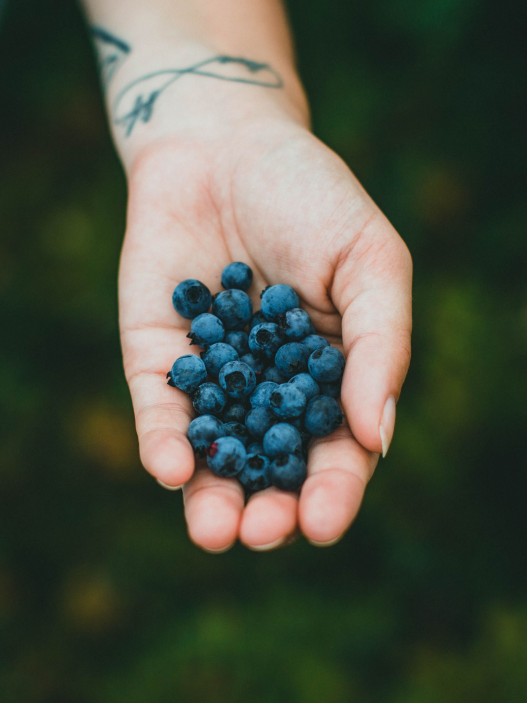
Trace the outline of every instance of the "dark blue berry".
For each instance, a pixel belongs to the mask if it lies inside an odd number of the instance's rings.
[[[258,384],[249,399],[251,407],[254,408],[261,406],[269,407],[270,396],[274,390],[278,388],[278,384],[275,382],[265,381]]]
[[[277,423],[268,430],[264,436],[262,443],[265,454],[270,457],[274,457],[280,454],[289,453],[294,453],[300,451],[302,446],[302,440],[299,431],[292,425],[288,423]]]
[[[329,346],[329,342],[323,337],[317,334],[310,334],[303,338],[302,342],[308,350],[310,354],[316,350],[324,347]]]
[[[268,320],[273,320],[290,309],[299,307],[299,298],[296,292],[291,286],[284,284],[277,284],[272,286],[268,286],[261,294],[261,310],[264,316]]]
[[[274,458],[270,466],[270,476],[272,484],[278,488],[285,491],[297,491],[305,480],[307,471],[306,464],[303,459],[296,454],[282,454]]]
[[[278,384],[284,383],[284,382],[288,381],[289,376],[285,376],[278,370],[276,366],[272,366],[265,369],[262,375],[262,379],[266,381],[272,381]]]
[[[251,442],[247,447],[247,451],[248,455],[251,454],[264,454],[264,451],[261,443],[257,442]]]
[[[250,434],[249,430],[244,423],[234,421],[224,422],[225,435],[235,437],[242,442],[244,446],[247,446],[251,440]]]
[[[250,410],[245,419],[246,427],[254,438],[261,439],[264,435],[277,421],[277,419],[268,407],[259,406]]]
[[[341,381],[330,383],[319,383],[320,394],[331,397],[336,399],[340,397],[341,387]]]
[[[228,422],[233,421],[240,423],[244,423],[246,414],[247,414],[248,410],[243,404],[239,403],[234,403],[227,407],[224,411],[222,418],[224,422]]]
[[[197,388],[192,397],[192,403],[195,410],[199,415],[211,414],[214,415],[220,415],[225,407],[227,399],[225,393],[217,384],[210,382],[205,382]]]
[[[187,279],[178,284],[174,290],[172,297],[173,305],[176,311],[184,318],[191,319],[209,310],[212,299],[209,289],[202,283],[195,279]]]
[[[213,441],[225,435],[224,424],[217,418],[211,415],[202,415],[192,420],[187,431],[187,436],[193,448],[197,454],[203,456]]]
[[[238,353],[241,356],[249,351],[248,342],[248,335],[246,332],[239,330],[233,330],[226,333],[224,338],[224,342],[232,346]]]
[[[192,320],[190,332],[186,335],[190,339],[192,344],[203,346],[211,345],[223,341],[225,330],[222,322],[218,317],[210,313],[202,313]]]
[[[342,423],[343,415],[339,405],[335,399],[328,396],[319,395],[313,398],[308,402],[304,418],[304,424],[306,431],[313,436],[320,437],[328,435],[336,429]]]
[[[237,289],[228,289],[217,294],[214,298],[212,308],[213,313],[222,320],[226,330],[242,330],[251,318],[252,312],[252,305],[251,300],[245,292]]]
[[[249,493],[259,491],[271,486],[270,473],[270,460],[265,455],[258,453],[248,453],[244,468],[237,478],[244,488]]]
[[[222,367],[229,362],[232,362],[238,360],[238,353],[232,346],[223,342],[219,342],[212,345],[200,354],[205,365],[207,372],[210,376],[217,377]]]
[[[222,286],[226,289],[238,289],[246,291],[250,288],[253,277],[253,273],[250,267],[246,264],[242,262],[232,262],[223,269],[221,277]]]
[[[283,334],[288,341],[300,341],[313,331],[313,326],[310,318],[307,312],[300,308],[293,308],[278,316],[277,321]]]
[[[261,310],[258,310],[253,313],[249,325],[249,329],[251,330],[255,325],[267,322],[267,320],[263,314]]]
[[[207,378],[207,374],[206,367],[202,359],[194,355],[184,355],[176,360],[167,375],[168,384],[177,388],[189,394],[193,393]]]
[[[278,325],[275,323],[266,322],[255,325],[250,331],[248,339],[248,344],[251,351],[255,354],[260,355],[269,360],[273,359],[276,352],[283,342],[283,335]]]
[[[288,383],[292,384],[305,394],[306,398],[309,399],[321,393],[319,386],[310,374],[303,372],[292,377]]]
[[[219,381],[220,385],[227,393],[231,398],[240,399],[249,396],[256,386],[256,377],[252,368],[246,363],[239,361],[235,361],[225,364],[221,369],[219,375]]]
[[[278,386],[271,394],[270,399],[270,406],[271,410],[276,417],[283,420],[293,418],[297,418],[302,415],[306,407],[307,400],[305,394],[296,386],[290,383],[286,383]]]
[[[263,359],[258,357],[252,353],[249,352],[241,356],[240,361],[245,363],[252,368],[256,375],[260,376],[263,372],[265,368],[265,363]]]
[[[233,477],[240,473],[245,465],[247,454],[243,443],[235,437],[228,436],[226,437],[220,437],[211,444],[207,452],[207,465],[216,475],[224,477]]]
[[[278,368],[279,372],[289,379],[294,375],[304,371],[307,367],[308,356],[309,356],[307,348],[301,342],[291,342],[283,345],[279,348],[275,356],[275,366]]]
[[[308,368],[310,373],[316,381],[325,383],[338,381],[341,378],[345,364],[345,359],[340,350],[332,346],[328,346],[315,350],[310,356],[308,360]]]

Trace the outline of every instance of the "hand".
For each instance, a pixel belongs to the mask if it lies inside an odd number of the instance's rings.
[[[142,463],[153,476],[169,486],[183,485],[186,518],[191,539],[205,550],[221,552],[238,540],[254,550],[278,546],[299,528],[309,541],[326,545],[340,538],[355,517],[380,453],[388,448],[394,428],[395,404],[409,364],[411,321],[411,258],[403,242],[342,161],[304,128],[284,121],[263,119],[223,141],[165,139],[144,152],[130,171],[128,222],[120,269],[120,320],[125,371],[134,405]],[[170,302],[173,289],[184,278],[198,278],[214,292],[220,290],[220,270],[232,260],[246,261],[254,271],[253,297],[256,310],[260,291],[268,284],[283,282],[294,286],[319,331],[335,344],[342,344],[347,358],[341,396],[347,422],[329,437],[315,441],[309,454],[308,477],[299,496],[270,488],[251,497],[246,505],[237,481],[218,478],[200,464],[197,468],[186,433],[193,409],[186,394],[166,385],[165,374],[177,357],[190,352],[186,336],[190,323],[177,315]]]

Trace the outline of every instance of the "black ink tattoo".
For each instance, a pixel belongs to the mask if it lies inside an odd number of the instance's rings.
[[[107,86],[118,68],[122,62],[131,51],[130,45],[103,28],[93,25],[90,29],[92,37],[97,46],[99,57],[99,64],[103,85]]]
[[[269,88],[281,88],[283,84],[282,78],[274,69],[267,64],[254,61],[243,58],[219,55],[199,62],[186,68],[158,70],[143,76],[126,85],[117,95],[113,105],[114,123],[121,126],[124,130],[126,137],[130,135],[138,121],[146,123],[151,119],[155,103],[164,91],[176,81],[186,75],[191,75],[244,84]]]

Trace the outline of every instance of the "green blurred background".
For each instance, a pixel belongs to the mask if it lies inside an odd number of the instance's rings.
[[[128,392],[122,375],[116,319],[116,270],[124,225],[125,183],[107,132],[91,49],[78,5],[67,0],[48,2],[17,0],[7,5],[0,28],[1,82],[0,178],[1,416],[0,691],[5,701],[411,701],[472,702],[525,701],[525,494],[524,5],[508,0],[379,0],[375,2],[292,0],[289,4],[302,73],[311,99],[316,132],[344,157],[407,241],[416,261],[414,359],[402,399],[394,443],[369,488],[362,512],[346,538],[333,549],[317,550],[302,542],[273,554],[253,554],[239,546],[221,557],[201,553],[186,538],[180,496],[162,491],[139,466]]]

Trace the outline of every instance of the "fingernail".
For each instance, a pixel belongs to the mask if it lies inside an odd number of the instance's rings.
[[[309,539],[309,541],[313,546],[318,547],[329,547],[334,545],[340,541],[344,535],[340,535],[335,538],[328,541],[317,541]]]
[[[203,547],[201,548],[206,552],[212,554],[220,554],[226,552],[232,547],[233,543],[230,544],[224,547],[216,549],[212,549]]]
[[[183,484],[177,485],[176,486],[167,484],[158,479],[156,479],[157,483],[164,488],[171,491],[181,490],[183,486]]]
[[[261,551],[268,551],[278,547],[285,542],[285,538],[280,538],[267,544],[259,545],[255,546],[255,545],[246,546],[251,550],[260,552]]]
[[[396,412],[396,404],[394,396],[390,396],[387,400],[384,407],[379,428],[379,432],[382,446],[382,457],[385,458],[388,452],[393,436],[395,424]]]

